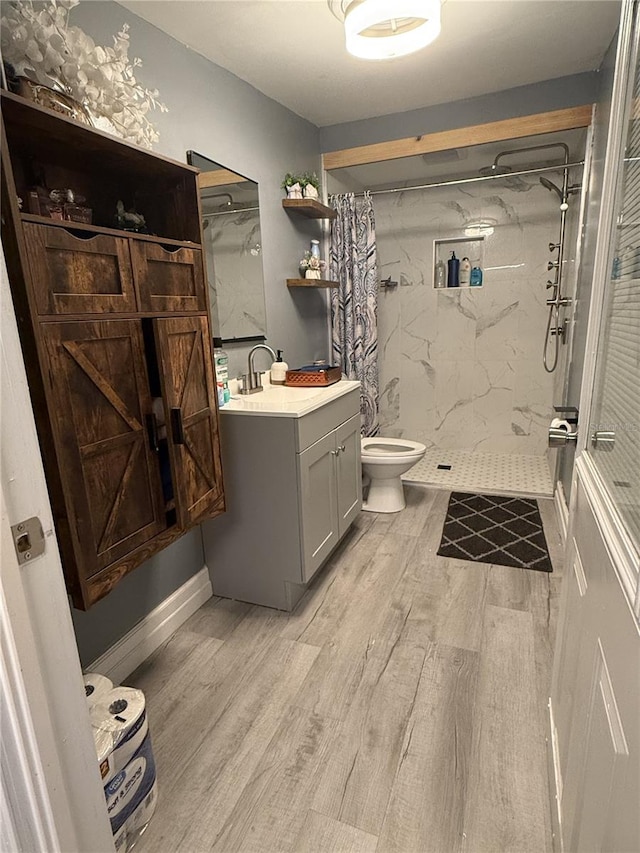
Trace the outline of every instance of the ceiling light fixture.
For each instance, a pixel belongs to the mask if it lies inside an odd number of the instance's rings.
[[[329,0],[330,9],[344,21],[347,50],[356,57],[366,59],[388,59],[410,54],[430,44],[439,35],[441,26],[440,16],[441,0]]]

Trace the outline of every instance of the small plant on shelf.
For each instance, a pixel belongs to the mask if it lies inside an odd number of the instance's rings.
[[[318,199],[319,195],[319,180],[315,172],[305,172],[301,177],[300,181],[303,188],[303,197],[310,199]]]
[[[311,279],[321,279],[321,274],[326,267],[325,261],[320,259],[309,251],[306,251],[304,256],[300,263],[300,269],[304,278]]]
[[[286,192],[288,198],[296,198],[300,199],[303,198],[303,192],[302,177],[292,173],[287,173],[282,182],[281,186]]]

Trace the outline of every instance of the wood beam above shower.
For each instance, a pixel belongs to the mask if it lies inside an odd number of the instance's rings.
[[[380,162],[481,144],[504,141],[559,131],[565,131],[588,127],[592,117],[592,104],[503,120],[484,124],[427,134],[420,136],[360,146],[322,154],[323,168],[329,170]]]

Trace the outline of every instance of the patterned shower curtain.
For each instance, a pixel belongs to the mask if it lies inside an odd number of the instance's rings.
[[[378,410],[377,315],[378,272],[373,203],[369,193],[365,193],[364,198],[356,200],[354,194],[332,195],[329,202],[337,211],[337,217],[332,221],[330,253],[330,279],[339,282],[339,287],[331,291],[332,325],[332,346],[334,363],[341,364],[346,378],[359,380],[361,384],[361,429],[363,437],[377,435],[379,431]]]

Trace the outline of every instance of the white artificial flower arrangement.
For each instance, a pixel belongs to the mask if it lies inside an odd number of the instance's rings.
[[[113,37],[114,47],[96,45],[92,38],[77,26],[69,26],[69,12],[80,0],[49,0],[45,3],[37,3],[32,0],[2,3],[4,13],[0,21],[2,55],[14,68],[17,74],[24,75],[42,85],[57,88],[82,104],[96,120],[95,125],[115,133],[124,139],[150,149],[160,136],[147,116],[152,108],[166,113],[169,109],[158,100],[158,91],[145,88],[135,78],[134,70],[143,64],[139,57],[130,61],[128,56],[129,44],[128,25],[124,24],[121,31]]]

